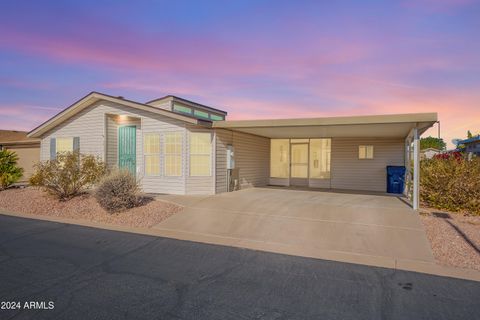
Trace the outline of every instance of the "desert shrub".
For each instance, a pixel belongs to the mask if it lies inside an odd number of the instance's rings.
[[[467,160],[456,154],[452,154],[448,156],[443,155],[429,160],[422,161],[420,165],[421,169],[420,182],[421,186],[420,191],[420,198],[422,202],[429,206],[440,209],[445,209],[451,211],[459,211],[480,215],[480,158],[475,158]]]
[[[7,150],[0,150],[0,190],[6,189],[8,187],[19,180],[23,174],[23,169],[17,166],[18,159],[18,155],[14,152]]]
[[[95,190],[95,197],[98,203],[106,210],[111,213],[115,212],[119,212],[138,206],[142,204],[142,196],[137,182],[134,176],[127,170],[119,170],[113,172],[104,178]]]
[[[95,185],[105,174],[106,168],[103,162],[96,157],[91,155],[82,155],[77,152],[58,153],[56,159],[41,162],[35,165],[35,173],[30,179],[30,184],[34,186],[39,186],[49,193],[61,200],[66,200],[82,193],[87,189]]]

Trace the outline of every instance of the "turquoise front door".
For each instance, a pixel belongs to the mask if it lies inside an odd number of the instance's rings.
[[[136,171],[136,126],[123,126],[118,128],[118,164],[120,169],[128,169],[135,177]]]

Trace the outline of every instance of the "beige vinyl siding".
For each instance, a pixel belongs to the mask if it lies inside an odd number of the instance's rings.
[[[170,109],[172,109],[171,105],[171,101],[158,101],[150,103],[149,104],[149,105],[162,109],[170,111],[173,111]]]
[[[100,101],[82,111],[45,134],[41,140],[41,160],[48,160],[50,156],[50,138],[63,137],[80,137],[80,152],[84,154],[89,154],[97,156],[109,164],[116,164],[116,150],[117,146],[112,137],[117,135],[115,126],[107,121],[107,115],[123,115],[139,118],[137,130],[137,176],[144,192],[160,193],[185,194],[185,181],[183,177],[179,179],[164,179],[164,177],[143,177],[143,132],[151,132],[180,131],[185,132],[185,127],[184,122],[160,115],[105,101]]]
[[[233,145],[233,135],[232,131],[221,129],[215,130],[216,138],[215,159],[216,157],[216,177],[215,184],[216,182],[215,191],[217,193],[227,192],[227,145]]]
[[[404,165],[404,139],[386,139],[344,138],[332,138],[331,161],[331,188],[338,189],[347,189],[386,192],[386,165]],[[373,145],[374,149],[373,159],[359,159],[358,151],[359,145]]]
[[[187,139],[185,153],[189,159],[190,151],[190,133],[195,132],[207,132],[211,134],[212,139],[211,162],[211,176],[190,176],[190,164],[187,160],[185,173],[186,175],[186,193],[194,195],[199,194],[215,194],[215,151],[215,140],[214,131],[210,129],[201,129],[197,127],[187,127]]]
[[[269,182],[270,148],[270,139],[250,134],[226,130],[218,129],[216,131],[217,140],[216,138],[216,193],[227,192],[226,161],[227,144],[233,145],[235,154],[235,166],[239,171],[239,180],[240,188],[246,188],[256,186],[266,186]]]
[[[112,115],[106,115],[106,143],[107,147],[106,152],[106,162],[108,169],[112,169],[118,166],[118,150],[117,146],[118,132],[118,126],[115,120]],[[80,145],[83,143],[80,141]]]
[[[331,186],[331,179],[316,179],[310,178],[309,181],[309,187],[314,188],[330,188]]]

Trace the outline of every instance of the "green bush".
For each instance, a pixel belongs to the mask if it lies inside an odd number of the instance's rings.
[[[420,198],[423,203],[431,207],[453,211],[459,211],[479,215],[480,213],[480,158],[476,157],[469,161],[461,157],[456,157],[452,155],[441,159],[441,157],[422,161],[420,165],[421,169],[420,182]]]
[[[106,168],[103,162],[94,156],[90,155],[82,155],[77,152],[58,153],[56,159],[41,162],[35,165],[36,172],[30,179],[30,184],[34,186],[39,186],[49,193],[61,200],[66,200],[80,194],[97,183],[105,174]]]
[[[119,212],[141,205],[143,197],[141,196],[139,187],[135,178],[128,170],[113,171],[110,175],[105,177],[95,190],[95,197],[98,203],[106,210],[111,213],[115,212]]]
[[[8,187],[19,180],[23,174],[23,169],[17,166],[18,159],[18,155],[14,152],[7,150],[0,150],[0,190],[6,189]]]

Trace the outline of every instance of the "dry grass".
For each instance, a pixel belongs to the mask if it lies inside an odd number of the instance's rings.
[[[468,216],[456,213],[441,212],[434,209],[424,210],[420,216],[430,242],[435,259],[439,264],[447,266],[480,270],[480,216]]]
[[[113,214],[107,212],[98,204],[93,196],[86,194],[73,198],[67,201],[60,201],[44,192],[36,188],[29,187],[22,189],[9,189],[0,192],[0,210],[28,214],[60,217],[85,220],[96,222],[135,227],[150,227],[159,223],[182,209],[181,207],[173,204],[155,200],[146,203],[142,206],[130,209],[121,213]]]

